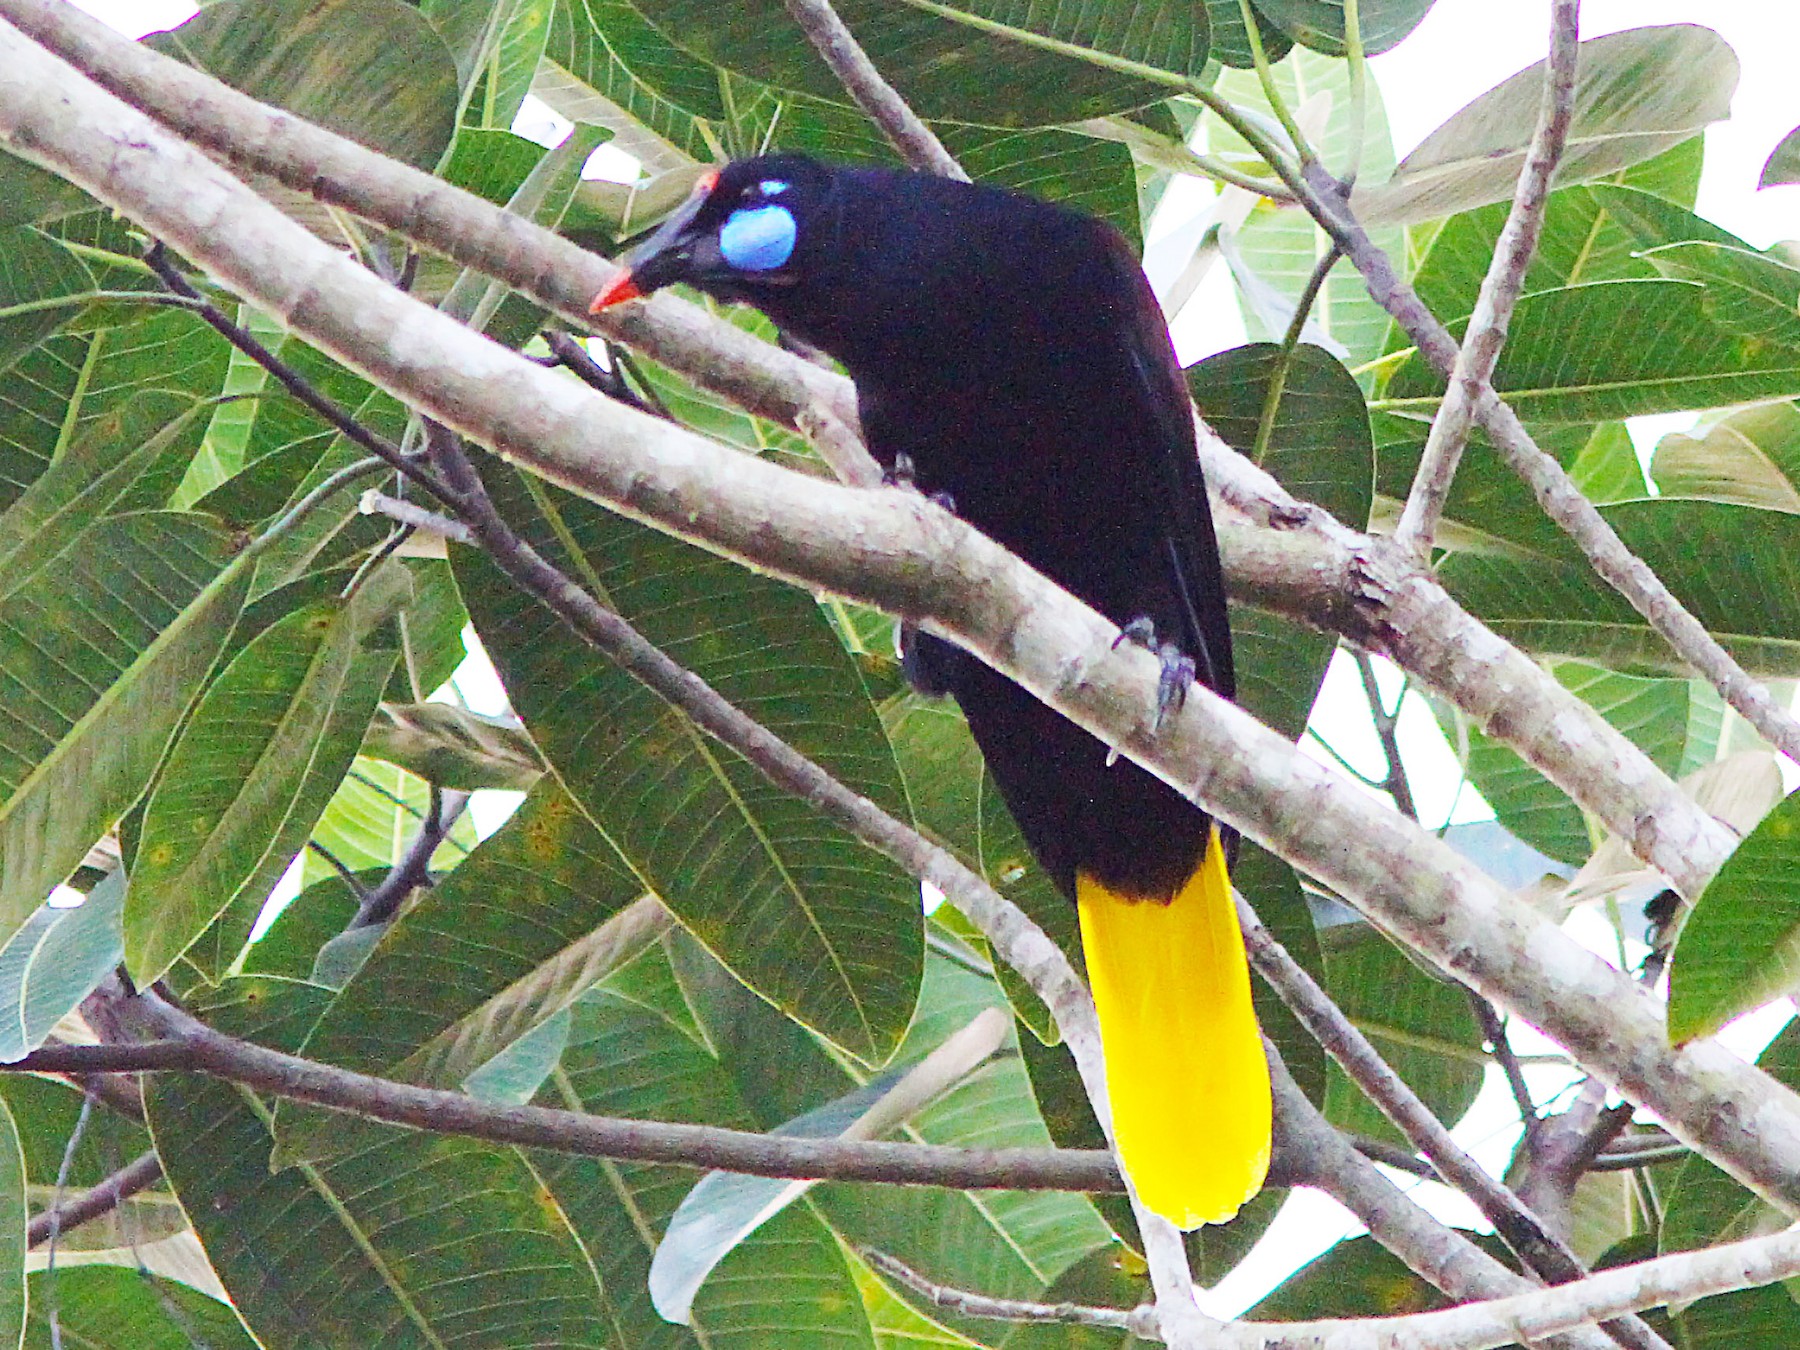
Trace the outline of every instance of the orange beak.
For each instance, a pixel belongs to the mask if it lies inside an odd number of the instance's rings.
[[[597,313],[611,306],[631,300],[642,298],[642,293],[636,285],[630,267],[620,269],[595,297],[590,306],[590,313]]]
[[[677,242],[719,180],[719,170],[715,168],[700,173],[686,204],[671,215],[648,241],[632,253],[631,260],[619,269],[596,296],[590,306],[590,313],[597,313],[614,305],[643,297],[645,293],[636,282],[635,271],[638,266],[648,264],[672,243]],[[662,276],[650,280],[652,291],[672,277]]]

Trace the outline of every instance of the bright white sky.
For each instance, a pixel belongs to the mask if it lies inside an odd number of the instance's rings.
[[[1743,67],[1730,121],[1710,130],[1698,210],[1759,247],[1800,235],[1800,186],[1754,190],[1763,162],[1778,141],[1800,121],[1795,69],[1800,60],[1800,5],[1790,0],[1586,0],[1581,21],[1586,37],[1643,25],[1686,22],[1712,26],[1735,48]],[[1419,29],[1395,50],[1372,61],[1401,155],[1478,94],[1545,55],[1549,7],[1547,0],[1440,0]],[[1241,1312],[1299,1264],[1360,1227],[1346,1211],[1315,1191],[1297,1191],[1252,1255],[1204,1300],[1209,1312],[1227,1317]],[[1443,819],[1457,771],[1427,710],[1411,699],[1401,726],[1406,752],[1423,811]],[[1381,762],[1353,671],[1334,667],[1315,719],[1353,761],[1374,770]],[[1517,1134],[1517,1118],[1497,1073],[1491,1073],[1483,1094],[1456,1132],[1464,1144],[1498,1172]],[[80,6],[133,36],[181,22],[195,10],[186,0],[75,0]],[[1215,269],[1213,303],[1200,305],[1215,322],[1177,332],[1187,361],[1242,340],[1235,303],[1223,289],[1224,269]],[[1754,1054],[1790,1014],[1786,1005],[1728,1028],[1725,1039],[1742,1053]],[[458,685],[474,707],[498,710],[504,699],[484,662],[472,659],[459,674]],[[1437,1186],[1396,1177],[1444,1218],[1475,1226],[1471,1205]],[[1528,1069],[1539,1102],[1568,1087],[1570,1075],[1552,1066]],[[1456,819],[1479,819],[1489,813],[1466,793]],[[1555,1049],[1528,1033],[1516,1042],[1525,1053]],[[1151,227],[1160,235],[1182,224],[1165,212]],[[1195,192],[1180,215],[1204,208],[1205,193]],[[1644,440],[1668,428],[1664,425],[1633,428]],[[1582,934],[1604,953],[1609,944],[1597,934]]]

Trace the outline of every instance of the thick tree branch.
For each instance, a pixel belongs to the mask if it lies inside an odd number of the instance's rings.
[[[0,27],[0,138],[35,162],[48,163],[204,262],[214,275],[318,346],[406,401],[576,491],[767,570],[914,617],[957,641],[1361,907],[1394,935],[1548,1032],[1633,1101],[1652,1102],[1680,1137],[1776,1203],[1800,1206],[1800,1099],[1710,1042],[1671,1049],[1663,1038],[1661,1006],[1437,841],[1358,793],[1239,710],[1197,688],[1156,737],[1151,728],[1157,662],[1148,653],[1112,646],[1117,630],[973,530],[909,494],[847,490],[725,449],[605,400],[506,351],[390,289],[304,232],[210,162]],[[1043,960],[1062,958],[1039,933]]]
[[[459,1093],[389,1081],[301,1059],[221,1034],[154,996],[112,1002],[163,1039],[140,1043],[47,1047],[4,1067],[4,1071],[57,1072],[185,1071],[202,1073],[265,1093],[402,1126],[577,1155],[676,1164],[776,1177],[857,1180],[981,1189],[1123,1191],[1113,1159],[1099,1151],[1039,1149],[974,1150],[891,1142],[850,1142],[771,1135],[693,1125],[615,1118],[539,1107],[494,1105]]]
[[[1579,0],[1555,0],[1552,9],[1550,41],[1538,118],[1506,220],[1431,429],[1393,537],[1399,545],[1425,562],[1471,427],[1475,405],[1490,382],[1506,338],[1509,321],[1538,242],[1555,172],[1563,153],[1572,119],[1579,38]]]
[[[1538,667],[1473,620],[1399,550],[1339,525],[1320,509],[1295,501],[1268,475],[1203,428],[1200,447],[1212,488],[1251,519],[1283,533],[1225,527],[1222,540],[1233,593],[1378,650],[1446,696],[1604,822],[1687,895],[1694,895],[1736,841],[1700,810],[1639,749]],[[3,13],[139,108],[232,161],[384,225],[513,285],[550,310],[585,324],[588,303],[611,269],[553,234],[442,182],[239,94],[209,77],[130,42],[58,0],[0,0]],[[607,330],[743,408],[799,430],[813,440],[844,482],[879,482],[879,470],[850,429],[855,401],[847,382],[660,293],[649,303],[606,310]]]
[[[912,168],[967,182],[969,177],[931,129],[885,79],[828,0],[785,0],[787,11],[852,98]]]
[[[127,1199],[155,1183],[162,1175],[160,1159],[152,1149],[112,1174],[81,1195],[75,1196],[33,1216],[28,1225],[28,1247],[35,1247],[50,1241],[53,1234],[62,1235],[81,1225],[115,1210]]]

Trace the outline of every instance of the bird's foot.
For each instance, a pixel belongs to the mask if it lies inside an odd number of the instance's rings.
[[[1197,677],[1196,661],[1173,642],[1159,642],[1153,620],[1147,616],[1138,616],[1124,626],[1112,645],[1114,649],[1128,641],[1144,647],[1158,657],[1161,666],[1152,729],[1153,735],[1160,732],[1169,714],[1178,711],[1184,705],[1188,687]]]
[[[882,475],[882,485],[924,495],[928,501],[951,514],[956,515],[955,498],[947,492],[941,491],[924,492],[917,484],[914,460],[902,451],[896,455],[892,464]]]
[[[883,486],[912,490],[916,490],[915,464],[910,455],[901,452],[896,454],[891,465],[882,473],[882,482]]]

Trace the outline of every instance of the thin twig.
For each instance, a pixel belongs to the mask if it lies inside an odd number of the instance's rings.
[[[600,364],[572,335],[556,330],[545,330],[543,336],[557,363],[597,391],[646,413],[673,421],[672,415],[659,399],[647,398],[631,387],[617,367],[610,370]]]
[[[1373,724],[1386,761],[1387,771],[1382,781],[1374,785],[1391,795],[1397,809],[1409,819],[1417,821],[1419,816],[1398,742],[1398,723],[1405,696],[1404,690],[1394,709],[1390,711],[1385,707],[1371,656],[1359,648],[1353,650],[1353,658],[1356,663]]]
[[[358,509],[362,514],[383,516],[406,526],[427,531],[453,541],[466,544],[472,540],[468,527],[460,521],[374,489],[365,491],[358,500]]]
[[[1334,242],[1316,264],[1296,304],[1294,313],[1279,349],[1276,363],[1271,373],[1251,453],[1252,460],[1259,464],[1264,462],[1284,395],[1294,356],[1312,309],[1341,253]]]
[[[48,1247],[46,1258],[46,1297],[50,1339],[53,1350],[63,1350],[55,1274],[57,1250],[65,1194],[74,1159],[90,1120],[94,1101],[93,1096],[84,1094],[79,1114],[65,1145],[55,1182],[55,1188],[45,1237]]]
[[[935,1306],[970,1317],[1028,1324],[1037,1323],[1067,1324],[1122,1329],[1144,1339],[1161,1338],[1154,1306],[1146,1304],[1130,1309],[1107,1308],[1067,1303],[1049,1304],[988,1296],[939,1284],[887,1253],[873,1248],[858,1248],[858,1255],[876,1272],[897,1281]]]
[[[312,384],[194,288],[173,263],[163,242],[155,239],[145,254],[145,262],[171,292],[190,301],[199,317],[276,378],[297,399],[351,441],[442,500],[444,489],[396,446],[378,436],[317,393]]]
[[[1506,339],[1509,322],[1540,235],[1555,172],[1562,156],[1572,118],[1579,39],[1579,0],[1553,0],[1549,51],[1537,123],[1519,176],[1510,211],[1498,241],[1407,498],[1394,533],[1397,542],[1422,560],[1429,558],[1433,537],[1471,428],[1475,407],[1490,381]]]
[[[787,11],[852,98],[912,168],[965,182],[970,178],[930,128],[885,79],[828,0],[785,0]]]
[[[907,1143],[814,1139],[592,1115],[579,1112],[487,1103],[467,1095],[380,1079],[286,1055],[221,1034],[150,994],[113,1000],[112,1004],[161,1039],[133,1044],[47,1047],[1,1068],[3,1072],[194,1071],[263,1092],[402,1126],[584,1156],[670,1163],[778,1177],[857,1180],[976,1189],[1123,1191],[1123,1185],[1111,1156],[1098,1150],[1013,1149],[973,1150]]]
[[[28,1247],[36,1247],[50,1240],[53,1235],[66,1233],[83,1224],[117,1209],[125,1200],[156,1182],[162,1175],[161,1162],[155,1150],[149,1150],[131,1163],[115,1172],[82,1194],[57,1203],[31,1218],[28,1229]]]
[[[358,910],[348,926],[353,929],[386,923],[393,918],[406,898],[418,886],[428,884],[430,859],[461,817],[471,795],[466,791],[443,788],[431,782],[428,810],[405,854],[380,883],[360,897]]]
[[[1539,1124],[1539,1117],[1517,1056],[1511,1046],[1505,1021],[1491,1003],[1476,991],[1469,988],[1466,992],[1483,1034],[1500,1066],[1521,1117],[1522,1125],[1527,1138]]]

